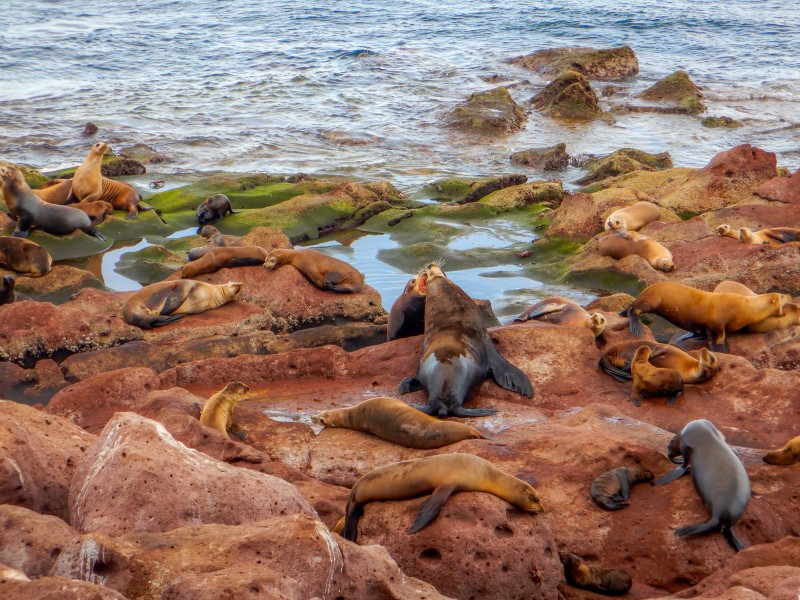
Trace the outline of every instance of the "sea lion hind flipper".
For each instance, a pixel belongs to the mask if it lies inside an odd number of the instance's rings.
[[[722,532],[732,547],[738,552],[745,548],[744,544],[739,540],[732,528],[723,528]]]
[[[430,416],[434,416],[437,412],[436,409],[429,404],[425,405],[415,404],[409,404],[409,406],[418,410]]]
[[[422,389],[422,385],[420,380],[415,377],[405,377],[400,383],[397,389],[398,395],[402,395],[413,392],[418,391]]]
[[[346,509],[343,537],[347,540],[356,543],[358,523],[361,517],[364,513],[364,508],[362,504],[349,500]]]
[[[523,322],[527,320],[533,320],[545,315],[554,313],[563,310],[566,304],[562,303],[548,303],[531,312],[525,311],[521,316],[514,320],[518,322]]]
[[[598,367],[613,378],[621,382],[626,383],[632,380],[631,373],[617,367],[610,362],[601,358],[601,359],[598,363]]]
[[[449,497],[456,489],[456,484],[444,484],[435,488],[431,496],[424,502],[408,532],[411,534],[415,533],[426,527],[436,518]]]
[[[779,228],[777,229],[771,229],[763,232],[764,235],[772,240],[782,243],[787,243],[797,241],[797,236],[795,233],[788,231],[784,231]]]
[[[498,412],[497,409],[489,408],[465,408],[461,406],[457,406],[448,413],[454,416],[463,418],[470,417],[490,416]]]
[[[163,326],[177,321],[181,319],[187,315],[181,314],[175,314],[171,315],[166,315],[152,316],[148,324],[150,326],[147,328],[153,328]]]
[[[678,479],[684,475],[688,472],[688,468],[684,463],[678,467],[667,473],[663,476],[656,480],[651,483],[651,485],[656,486],[664,485],[669,483]]]
[[[93,229],[91,232],[87,232],[89,236],[90,235],[94,237],[100,241],[106,241],[106,239],[104,235],[97,231]]]
[[[487,339],[486,343],[487,357],[491,374],[496,383],[505,389],[516,392],[528,397],[533,397],[533,387],[527,375],[520,369],[512,364],[499,353],[491,341]]]
[[[719,524],[715,519],[709,522],[685,526],[677,529],[674,533],[677,537],[687,537],[709,532],[715,531],[719,529]]]

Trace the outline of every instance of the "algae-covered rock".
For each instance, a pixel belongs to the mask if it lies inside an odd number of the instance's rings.
[[[532,167],[546,171],[552,171],[566,168],[569,164],[570,157],[566,150],[566,144],[560,143],[554,146],[543,148],[536,148],[513,153],[510,157],[511,164],[523,165]]]
[[[514,209],[519,209],[533,205],[552,207],[558,206],[564,198],[564,191],[560,181],[535,181],[526,184],[509,187],[492,193],[481,199],[480,203],[491,206],[502,212]]]
[[[158,164],[172,162],[172,158],[166,155],[160,153],[148,145],[141,143],[136,144],[120,149],[119,154],[124,157],[138,162],[142,164]]]
[[[50,179],[49,177],[32,167],[15,163],[0,160],[0,168],[11,166],[15,167],[21,171],[26,182],[31,188],[35,189],[40,187]],[[0,197],[0,202],[5,206],[1,196]]]
[[[114,268],[116,272],[144,286],[163,280],[174,272],[182,268],[186,263],[185,255],[177,253],[163,245],[153,245],[137,251],[122,254]],[[166,243],[176,250],[177,240]],[[188,241],[181,240],[181,246],[188,246]]]
[[[585,185],[622,174],[638,170],[650,171],[671,168],[673,164],[669,153],[665,152],[657,154],[652,154],[631,148],[623,148],[603,157],[588,159],[583,166],[589,173],[575,182],[581,185]]]
[[[683,114],[698,114],[705,111],[705,107],[702,101],[703,96],[700,89],[690,78],[688,74],[683,71],[678,71],[660,80],[637,96],[644,100],[658,103],[662,106]]]
[[[586,77],[575,71],[570,70],[563,73],[551,82],[538,94],[532,98],[531,102],[534,107],[542,113],[549,116],[572,119],[585,120],[591,120],[601,117],[603,113],[599,105],[597,96]]]
[[[101,169],[101,174],[105,177],[112,178],[144,174],[147,172],[145,166],[140,162],[129,157],[121,156],[109,152],[102,158]],[[71,179],[79,165],[58,170],[46,173],[48,176],[54,178]]]
[[[638,59],[632,49],[628,45],[616,48],[602,49],[573,47],[540,50],[531,54],[512,59],[512,63],[534,71],[544,76],[554,76],[568,70],[575,71],[590,79],[613,80],[620,80],[629,78],[636,75],[639,71]]]
[[[495,177],[474,179],[464,178],[447,178],[427,184],[418,192],[414,194],[413,198],[428,198],[443,201],[449,201],[463,204],[475,202],[495,191],[512,186],[523,184],[527,181],[527,176],[519,174],[508,174]]]
[[[721,116],[723,117],[707,117],[701,120],[701,125],[708,128],[725,128],[730,129],[739,128],[743,126],[742,122],[729,117]]]
[[[492,90],[472,94],[467,101],[456,106],[447,117],[447,123],[451,126],[463,129],[481,132],[494,132],[507,133],[521,130],[527,119],[524,109],[515,102],[505,87],[499,87]]]
[[[55,265],[50,272],[41,277],[27,277],[11,271],[0,269],[0,276],[11,275],[16,278],[16,291],[37,300],[57,303],[65,301],[73,294],[82,288],[89,287],[104,289],[103,283],[91,272],[66,265]]]
[[[109,249],[112,244],[112,239],[101,240],[77,230],[67,235],[57,236],[35,229],[27,238],[47,249],[54,261],[83,258],[101,253]]]

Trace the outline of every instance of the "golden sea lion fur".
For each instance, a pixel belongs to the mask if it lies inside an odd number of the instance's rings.
[[[524,322],[528,320],[537,320],[572,327],[588,327],[597,338],[606,330],[606,318],[600,313],[591,314],[573,300],[562,297],[548,297],[528,307],[519,316],[515,318],[514,322]]]
[[[784,315],[777,317],[771,317],[757,323],[744,327],[742,331],[750,333],[762,333],[800,325],[800,304],[793,302],[788,302],[783,306]],[[730,293],[748,296],[758,296],[751,289],[738,282],[728,280],[718,283],[713,293]]]
[[[185,265],[181,271],[181,279],[188,279],[201,275],[215,272],[223,268],[229,268],[262,265],[270,254],[264,249],[257,246],[222,246],[224,247],[211,248],[199,258]]]
[[[50,272],[52,265],[52,257],[46,249],[32,241],[18,237],[2,236],[0,240],[0,266],[32,277],[40,277]]]
[[[772,246],[778,246],[787,243],[800,241],[800,229],[782,227],[770,228],[756,231],[743,227],[739,229],[739,238],[743,243],[752,244],[766,244]]]
[[[605,230],[619,230],[636,231],[640,229],[651,222],[658,221],[660,214],[660,208],[651,202],[645,201],[641,201],[630,206],[619,209],[611,213],[605,222],[604,226]]]
[[[658,242],[639,235],[634,232],[619,231],[603,237],[598,240],[598,251],[600,255],[619,260],[630,255],[637,255],[645,259],[652,268],[668,272],[675,270],[672,253],[664,246]]]
[[[642,345],[636,350],[631,363],[632,387],[630,398],[636,406],[640,406],[644,397],[667,397],[666,405],[674,404],[683,391],[683,381],[678,371],[670,368],[659,368],[651,365],[649,361],[651,350],[648,346]]]
[[[632,379],[630,371],[633,357],[637,349],[642,346],[648,346],[651,350],[649,361],[654,367],[674,369],[678,371],[684,383],[695,384],[705,382],[718,372],[719,366],[716,356],[706,348],[701,349],[697,359],[676,346],[640,340],[633,340],[618,343],[604,351],[597,366],[619,381],[628,381]]]
[[[784,466],[791,465],[800,462],[800,435],[790,439],[783,448],[770,452],[763,457],[763,461],[769,464]]]
[[[55,179],[47,182],[41,187],[32,191],[42,200],[52,204],[64,205],[70,195],[72,188],[72,183],[71,179]]]
[[[201,412],[200,421],[204,425],[213,427],[225,435],[231,433],[243,440],[243,431],[233,422],[233,413],[237,404],[249,391],[249,387],[241,382],[233,382],[226,385],[224,389],[211,396],[204,404]]]
[[[272,250],[264,264],[265,268],[273,270],[285,265],[292,265],[317,287],[324,290],[342,293],[353,293],[361,291],[364,286],[364,276],[356,269],[345,262],[312,249],[288,249],[278,248]]]

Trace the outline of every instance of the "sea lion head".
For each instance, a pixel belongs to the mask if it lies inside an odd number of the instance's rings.
[[[287,255],[287,250],[285,249],[276,248],[271,251],[270,252],[264,264],[264,267],[270,270],[273,270],[285,263],[281,260]]]
[[[0,168],[0,179],[7,183],[17,185],[24,183],[24,178],[21,171],[17,168],[9,165],[5,167]]]
[[[2,277],[2,290],[6,291],[7,290],[13,290],[15,285],[15,280],[13,276],[7,275]]]
[[[706,381],[717,372],[719,368],[716,355],[707,348],[703,348],[700,352],[699,359],[701,374]]]
[[[91,148],[90,152],[97,155],[101,157],[104,156],[109,149],[109,144],[102,142],[96,142]]]
[[[676,433],[668,444],[668,458],[672,460],[679,456],[682,456],[682,438],[681,433]]]
[[[732,229],[730,225],[727,224],[723,224],[716,228],[716,231],[719,236],[727,236],[731,233]]]
[[[523,510],[537,514],[542,513],[544,509],[538,494],[532,486],[524,481],[518,480],[517,485],[521,486],[516,491],[517,498],[514,504]]]
[[[656,261],[657,267],[661,270],[666,272],[670,272],[675,270],[675,265],[673,261],[665,258],[661,258]]]
[[[598,313],[594,313],[588,320],[587,324],[595,336],[596,337],[600,336],[605,330],[607,324],[607,320],[602,314]]]
[[[436,263],[432,263],[425,267],[424,273],[426,280],[426,285],[433,281],[437,279],[447,279],[447,277],[441,269],[440,265]]]
[[[211,225],[204,225],[200,232],[200,235],[205,238],[209,238],[220,233],[218,229]]]
[[[222,284],[222,286],[225,296],[229,301],[234,299],[238,296],[241,291],[243,284],[240,282],[229,282]]]
[[[327,427],[336,427],[332,423],[329,415],[330,411],[324,411],[316,415],[311,415],[312,422],[318,425],[321,425]]]
[[[249,393],[249,387],[245,384],[237,381],[227,384],[223,391],[224,392],[236,395],[243,395]]]
[[[743,227],[739,229],[739,238],[741,242],[747,243],[751,243],[753,238],[753,231],[747,228]]]
[[[612,216],[607,219],[605,224],[605,228],[609,230],[625,230],[626,228],[624,220],[618,216]]]
[[[651,354],[651,349],[647,346],[640,346],[636,351],[633,357],[632,362],[643,364],[648,362]]]

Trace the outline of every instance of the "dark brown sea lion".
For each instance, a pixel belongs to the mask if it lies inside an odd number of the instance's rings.
[[[787,243],[800,241],[800,229],[796,228],[777,227],[756,231],[744,227],[739,229],[739,238],[743,243],[752,244],[766,244],[772,246],[776,246]]]
[[[640,406],[644,397],[667,397],[666,405],[674,404],[683,391],[683,381],[678,371],[670,368],[656,368],[648,362],[651,352],[649,346],[642,345],[636,351],[631,361],[632,388],[630,397],[635,406]]]
[[[197,207],[196,212],[198,223],[202,225],[213,223],[222,219],[227,213],[234,214],[238,214],[233,209],[230,199],[226,196],[222,194],[216,194],[209,197],[205,200]]]
[[[213,248],[226,246],[225,238],[216,228],[211,225],[204,225],[199,234],[207,240],[205,246],[190,249],[188,253],[188,260],[193,261],[199,259],[208,251]]]
[[[54,235],[66,235],[78,229],[101,240],[106,239],[96,230],[87,214],[72,207],[46,203],[38,198],[24,180],[22,173],[15,167],[0,168],[0,177],[3,181],[4,188],[13,198],[14,209],[18,215],[17,227],[13,235],[17,237],[27,237],[32,229],[37,228]]]
[[[706,348],[701,349],[698,359],[674,346],[655,342],[634,340],[616,344],[602,353],[598,366],[617,380],[625,382],[632,379],[630,372],[632,359],[637,349],[642,346],[648,346],[651,350],[649,361],[654,367],[674,369],[678,371],[684,383],[698,384],[707,381],[719,370],[717,357]]]
[[[617,230],[636,231],[640,229],[651,222],[657,221],[660,216],[660,210],[658,206],[650,202],[644,201],[640,201],[631,206],[619,209],[611,213],[605,222],[604,226],[606,230]]]
[[[607,510],[619,510],[627,506],[631,488],[635,483],[652,481],[654,477],[653,473],[647,469],[640,466],[633,467],[620,467],[605,472],[594,479],[590,487],[590,494],[597,505]]]
[[[712,351],[728,352],[726,331],[736,331],[770,317],[784,316],[784,305],[792,300],[789,295],[774,293],[748,297],[735,294],[724,294],[702,291],[679,283],[663,282],[648,286],[625,312],[629,316],[631,333],[640,338],[643,334],[641,315],[645,313],[656,313],[681,328],[708,337]]]
[[[530,320],[539,320],[571,327],[588,327],[597,338],[606,330],[606,318],[600,313],[590,314],[576,302],[563,297],[548,297],[526,308],[524,312],[514,319],[515,323]]]
[[[485,439],[484,435],[476,428],[454,421],[441,420],[427,415],[397,399],[385,397],[379,397],[366,400],[351,407],[326,411],[311,417],[315,423],[328,427],[346,428],[369,433],[381,438],[410,448],[425,449],[439,448],[467,439]]]
[[[493,415],[497,410],[480,408],[466,409],[463,404],[480,384],[490,376],[502,387],[529,397],[533,396],[533,388],[526,374],[510,363],[497,351],[485,327],[480,310],[466,293],[446,277],[437,265],[431,265],[424,272],[425,281],[419,287],[427,296],[426,300],[423,351],[416,376],[405,378],[398,387],[398,393],[403,394],[423,389],[428,393],[428,405],[410,405],[428,414],[443,417],[449,415],[465,417]]]
[[[201,313],[221,306],[235,299],[241,290],[242,283],[233,282],[217,285],[191,280],[174,280],[155,283],[144,287],[129,298],[123,306],[123,318],[130,324],[145,329],[149,329],[177,321],[186,315]]]
[[[763,461],[769,464],[784,466],[791,465],[800,462],[800,436],[796,436],[789,441],[783,448],[770,452],[763,457]]]
[[[262,265],[270,254],[264,249],[257,246],[227,246],[216,248],[211,248],[200,258],[185,265],[181,272],[181,279],[190,279],[202,274],[213,273],[223,268]]]
[[[419,289],[423,279],[419,275],[408,281],[401,296],[396,299],[391,308],[388,319],[387,336],[388,341],[396,339],[421,335],[424,331],[424,318],[426,295]]]
[[[608,235],[598,240],[598,251],[600,255],[619,260],[630,255],[637,255],[643,258],[655,269],[667,272],[672,272],[675,268],[672,255],[669,250],[658,242],[632,233],[623,231]]]
[[[47,250],[34,242],[25,239],[7,236],[1,236],[0,241],[0,266],[33,277],[41,277],[50,271],[52,267],[52,258]]]
[[[284,249],[278,248],[271,251],[268,258],[264,264],[265,268],[273,270],[285,265],[292,265],[317,287],[324,290],[342,293],[352,293],[361,291],[364,286],[364,276],[356,269],[343,261],[311,249]]]
[[[536,491],[531,485],[500,470],[488,461],[473,455],[460,453],[439,455],[393,463],[369,472],[359,479],[352,488],[347,503],[344,530],[345,539],[356,542],[358,522],[364,511],[364,505],[374,501],[401,500],[413,498],[432,493],[422,506],[408,533],[416,533],[432,522],[439,513],[447,500],[453,493],[461,491],[474,491],[490,493],[528,512],[540,513],[544,510]]]
[[[563,565],[566,579],[570,585],[606,595],[625,595],[632,586],[632,578],[626,571],[618,569],[608,569],[588,565],[577,555],[566,553],[558,553]]]
[[[17,301],[17,295],[14,290],[16,281],[13,276],[2,276],[2,281],[0,284],[0,305],[10,304]]]
[[[760,333],[782,329],[788,327],[800,325],[800,304],[795,302],[791,302],[784,305],[784,315],[781,317],[771,317],[757,323],[744,327],[741,331],[755,333]],[[737,282],[727,280],[719,283],[714,290],[715,293],[733,293],[748,296],[756,296],[757,294],[747,287]]]
[[[690,470],[693,482],[700,496],[712,513],[709,522],[681,527],[674,532],[680,538],[720,530],[736,551],[745,548],[732,529],[748,504],[751,493],[749,478],[741,462],[727,445],[723,436],[710,421],[702,419],[689,422],[669,443],[668,454],[670,460],[682,455],[682,465],[655,481],[652,485],[663,485],[678,479]]]
[[[42,200],[52,204],[64,205],[69,197],[72,189],[72,179],[55,179],[47,182],[41,187],[32,191]]]
[[[237,404],[249,391],[249,387],[241,382],[234,382],[226,385],[224,389],[211,396],[203,405],[200,418],[201,423],[216,429],[225,435],[232,434],[243,440],[244,432],[233,420],[233,413]]]

